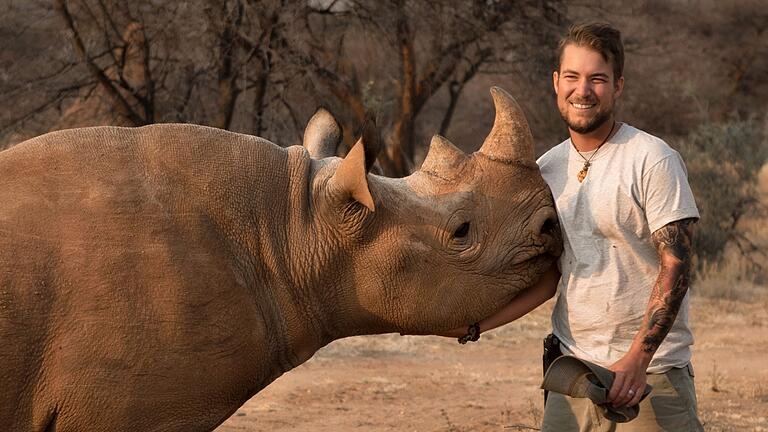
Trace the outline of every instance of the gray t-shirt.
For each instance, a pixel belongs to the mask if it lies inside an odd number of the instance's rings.
[[[682,158],[662,140],[623,123],[617,133],[594,154],[586,179],[580,183],[576,176],[585,164],[569,139],[551,149],[537,161],[543,176],[553,193],[564,239],[564,252],[558,261],[562,275],[558,288],[558,295],[552,318],[553,332],[565,345],[566,350],[579,357],[607,367],[622,357],[629,349],[635,335],[640,328],[659,269],[658,255],[652,244],[651,233],[676,220],[699,217]],[[661,373],[673,367],[682,367],[690,361],[693,337],[688,325],[689,296],[686,295],[674,324],[649,365],[649,373]],[[581,153],[588,159],[591,153]]]

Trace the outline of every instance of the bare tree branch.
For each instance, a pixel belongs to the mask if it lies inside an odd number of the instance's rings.
[[[55,6],[65,22],[66,26],[70,30],[75,48],[77,52],[85,63],[91,73],[100,83],[110,97],[114,102],[119,111],[135,124],[140,125],[146,124],[146,120],[133,110],[132,106],[114,86],[103,70],[92,61],[86,50],[85,45],[76,28],[72,17],[66,4],[66,0],[56,0]]]

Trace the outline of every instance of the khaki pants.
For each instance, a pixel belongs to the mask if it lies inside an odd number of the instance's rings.
[[[587,398],[573,398],[552,392],[549,393],[543,417],[542,432],[587,432],[631,432],[672,431],[676,432],[703,431],[703,428],[697,416],[697,403],[693,378],[693,371],[690,365],[683,368],[674,368],[663,374],[648,374],[647,383],[653,386],[653,390],[641,403],[638,417],[627,423],[614,423],[601,416],[593,403]]]

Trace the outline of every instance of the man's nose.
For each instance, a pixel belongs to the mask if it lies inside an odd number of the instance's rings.
[[[582,79],[577,82],[576,87],[574,90],[574,94],[578,96],[586,96],[591,95],[592,91],[591,84],[588,79]]]

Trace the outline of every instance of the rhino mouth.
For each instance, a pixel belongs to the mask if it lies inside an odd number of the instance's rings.
[[[562,247],[554,247],[542,250],[513,265],[512,272],[517,275],[522,275],[526,282],[521,289],[507,295],[503,300],[503,304],[495,311],[488,316],[495,314],[504,307],[511,301],[521,292],[537,283],[549,267],[557,261],[562,251]]]
[[[530,280],[522,290],[529,288],[535,284],[549,267],[553,263],[558,259],[560,253],[555,253],[555,251],[546,250],[544,251],[532,256],[515,266],[518,271],[517,273],[530,273]]]
[[[535,265],[539,261],[546,260],[550,261],[555,260],[562,254],[563,249],[558,230],[558,234],[546,239],[538,244],[533,245],[527,253],[516,256],[513,260],[510,266],[513,272],[525,271],[525,269]]]

